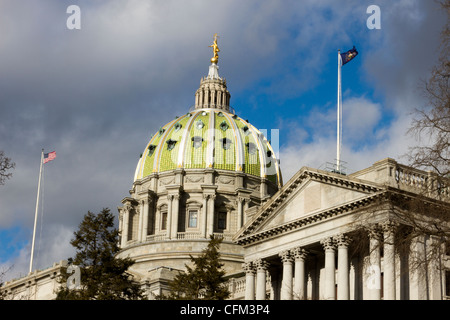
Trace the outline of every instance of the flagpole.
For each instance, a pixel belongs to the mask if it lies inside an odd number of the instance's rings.
[[[336,166],[336,170],[339,174],[340,170],[340,166],[341,144],[341,134],[342,136],[341,129],[342,131],[341,124],[341,115],[342,111],[341,100],[341,71],[342,61],[340,53],[340,50],[338,50],[338,78],[337,109],[337,147]]]
[[[38,187],[36,204],[35,215],[34,226],[32,242],[31,254],[30,261],[30,266],[29,271],[31,274],[32,270],[33,264],[33,259],[35,242],[35,238],[37,221],[39,204],[39,199],[41,182],[42,172],[43,160],[44,150],[43,148],[41,154],[40,167],[38,183]]]

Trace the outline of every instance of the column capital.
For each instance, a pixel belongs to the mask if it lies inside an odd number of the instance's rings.
[[[343,248],[343,247],[347,248],[351,242],[353,240],[350,237],[345,234],[340,234],[335,238],[337,246]]]
[[[280,257],[283,263],[288,263],[293,261],[293,256],[291,254],[290,250],[285,250],[279,253],[279,257]]]
[[[127,203],[127,205],[126,203],[123,207],[124,212],[128,212],[132,210],[132,206],[131,205]]]
[[[336,248],[336,244],[335,241],[333,237],[329,237],[322,239],[320,242],[325,250],[333,250],[333,252]]]
[[[253,262],[242,263],[242,268],[246,274],[255,274],[255,267]]]
[[[301,247],[297,247],[293,249],[292,248],[291,252],[295,259],[296,260],[302,260],[306,259],[307,255],[308,255],[308,251],[304,249]]]
[[[236,198],[237,204],[242,203],[246,203],[244,202],[248,200],[248,199],[244,197],[240,196],[239,196]]]
[[[171,201],[174,199],[174,195],[173,194],[169,194],[168,196],[167,194],[167,198],[170,202]]]
[[[379,224],[372,224],[368,226],[367,225],[366,229],[369,235],[370,239],[377,240],[381,240],[382,238],[382,230]]]
[[[215,200],[216,196],[217,195],[213,194],[207,193],[209,194],[204,193],[203,196],[204,199],[208,200],[210,199]]]
[[[270,264],[266,261],[262,259],[257,259],[254,263],[255,267],[256,265],[256,269],[259,273],[259,271],[267,271],[268,268]]]
[[[385,233],[391,233],[395,232],[395,230],[399,227],[399,223],[395,221],[389,220],[383,221],[380,225],[381,230]]]

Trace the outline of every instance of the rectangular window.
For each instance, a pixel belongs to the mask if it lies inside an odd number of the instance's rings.
[[[227,213],[225,212],[219,212],[218,215],[218,228],[219,230],[223,230],[227,228]]]
[[[198,215],[198,211],[196,210],[190,210],[189,212],[188,223],[188,227],[191,228],[196,228],[197,226]]]
[[[161,215],[161,230],[166,230],[167,228],[167,212],[162,212]]]

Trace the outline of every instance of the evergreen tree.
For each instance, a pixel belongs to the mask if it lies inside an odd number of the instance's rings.
[[[224,264],[219,261],[220,254],[218,250],[223,238],[218,238],[211,235],[207,248],[204,249],[202,255],[196,258],[191,255],[190,258],[194,267],[186,266],[187,271],[179,273],[170,284],[171,291],[168,297],[161,297],[164,298],[178,300],[223,300],[229,297],[230,293],[226,285],[225,272],[222,268]]]
[[[75,238],[71,240],[70,244],[76,248],[76,253],[75,258],[69,258],[69,264],[80,267],[81,273],[81,280],[79,288],[70,289],[65,286],[69,277],[71,277],[73,273],[68,273],[66,269],[62,271],[60,281],[62,285],[57,294],[57,299],[64,300],[110,300],[143,299],[144,297],[139,284],[133,281],[132,277],[127,271],[134,262],[130,257],[124,259],[115,257],[119,250],[118,244],[119,232],[114,226],[114,218],[109,209],[104,208],[98,215],[88,212],[79,226],[79,230],[74,233]]]

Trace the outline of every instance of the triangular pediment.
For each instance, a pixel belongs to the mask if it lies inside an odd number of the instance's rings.
[[[279,226],[285,225],[291,222],[300,220],[318,213],[333,209],[350,203],[357,202],[372,195],[382,189],[379,185],[347,176],[337,174],[315,169],[304,167],[276,194],[268,201],[264,205],[244,226],[235,237],[235,240],[253,234],[275,229]]]

